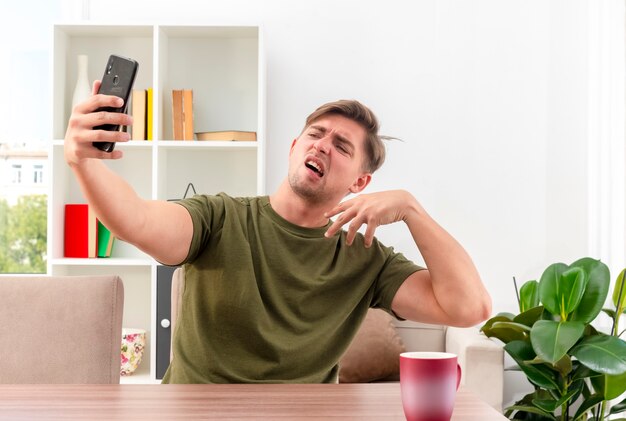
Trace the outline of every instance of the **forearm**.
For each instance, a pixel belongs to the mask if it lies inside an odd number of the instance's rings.
[[[411,206],[404,219],[429,271],[435,298],[445,313],[455,320],[472,320],[478,318],[483,320],[489,317],[491,312],[491,300],[470,257],[463,247],[445,230],[415,201]]]
[[[136,243],[141,232],[141,227],[145,226],[145,216],[143,201],[125,180],[105,165],[102,161],[95,159],[83,160],[80,164],[69,164],[86,199],[102,223],[118,238],[132,243]]]

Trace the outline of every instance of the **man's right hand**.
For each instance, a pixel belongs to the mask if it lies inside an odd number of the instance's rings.
[[[93,128],[104,124],[126,125],[132,125],[132,117],[126,114],[101,111],[95,111],[102,107],[121,107],[123,103],[122,99],[116,96],[97,94],[101,81],[96,81],[93,86],[92,96],[74,108],[70,117],[64,143],[64,153],[66,161],[70,166],[78,166],[84,161],[91,158],[102,159],[120,159],[123,155],[122,151],[104,152],[93,146],[91,142],[125,142],[131,139],[129,133],[117,131],[94,130]]]

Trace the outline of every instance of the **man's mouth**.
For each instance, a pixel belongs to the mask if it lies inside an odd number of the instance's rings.
[[[324,172],[321,166],[317,162],[310,160],[305,161],[305,166],[314,172],[320,177],[323,177],[324,173]]]

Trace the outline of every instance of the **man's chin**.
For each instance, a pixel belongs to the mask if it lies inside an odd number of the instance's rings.
[[[302,185],[302,183],[294,182],[290,181],[290,186],[293,192],[298,196],[304,200],[308,202],[313,204],[322,203],[330,199],[328,195],[322,188],[315,188],[310,186]]]

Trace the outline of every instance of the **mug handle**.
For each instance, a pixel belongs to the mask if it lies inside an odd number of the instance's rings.
[[[457,376],[456,389],[458,390],[460,384],[462,372],[460,365],[457,362]]]

